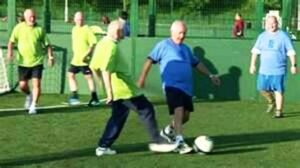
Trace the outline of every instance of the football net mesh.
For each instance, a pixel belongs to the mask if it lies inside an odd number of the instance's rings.
[[[10,88],[7,74],[7,70],[4,57],[3,55],[3,51],[1,47],[0,50],[0,94],[3,93],[10,91]]]

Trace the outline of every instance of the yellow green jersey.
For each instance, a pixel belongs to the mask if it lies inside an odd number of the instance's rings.
[[[79,66],[84,66],[88,65],[87,63],[83,61],[86,56],[88,55],[89,49],[95,45],[97,41],[97,40],[93,32],[90,28],[89,26],[85,25],[83,26],[74,26],[72,30],[72,41],[73,57],[71,63],[72,65]]]
[[[120,56],[117,44],[117,42],[112,39],[108,37],[104,37],[101,41],[98,42],[95,48],[94,53],[92,59],[90,63],[90,68],[96,70],[107,71],[111,73],[111,82],[113,94],[113,98],[115,102],[115,100],[124,99],[128,99],[137,96],[142,93],[140,93],[140,91],[133,80],[130,74],[128,65],[123,60],[122,62],[122,57]]]
[[[28,67],[32,67],[43,64],[43,60],[47,52],[47,48],[50,43],[43,28],[37,25],[33,26],[28,26],[25,22],[21,22],[15,26],[13,30],[10,38],[10,42],[17,44],[18,53],[17,54],[18,64],[21,66]]]

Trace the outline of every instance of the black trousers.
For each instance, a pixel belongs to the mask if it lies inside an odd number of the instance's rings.
[[[98,143],[98,146],[103,147],[109,147],[116,141],[120,134],[128,117],[130,110],[130,109],[135,111],[137,112],[140,119],[144,124],[153,141],[156,142],[160,142],[161,138],[159,134],[157,122],[155,117],[155,113],[154,108],[150,101],[143,95],[139,96],[124,100],[119,100],[112,102],[112,113],[110,118],[107,123],[106,127],[103,134]]]

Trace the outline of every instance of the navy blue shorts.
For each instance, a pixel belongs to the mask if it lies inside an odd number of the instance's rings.
[[[68,72],[76,74],[80,72],[81,72],[85,75],[87,75],[92,74],[91,69],[90,70],[89,66],[76,66],[71,64],[69,69]]]
[[[174,110],[179,107],[184,107],[185,111],[187,111],[192,112],[194,109],[192,99],[193,98],[181,90],[177,88],[173,87],[165,87],[165,91],[167,102],[169,109],[169,114],[172,115],[174,114]]]
[[[43,65],[39,65],[32,67],[28,67],[18,66],[19,81],[24,81],[29,80],[33,78],[41,79],[42,77]]]
[[[285,89],[285,87],[286,75],[267,75],[259,74],[258,76],[257,85],[257,89],[260,91],[270,91],[275,92],[273,91],[284,93]]]

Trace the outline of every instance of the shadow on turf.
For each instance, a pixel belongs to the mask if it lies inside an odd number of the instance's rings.
[[[300,129],[295,129],[291,130],[286,130],[274,132],[263,132],[244,134],[228,135],[224,135],[212,137],[216,146],[216,150],[226,150],[231,148],[235,148],[234,151],[237,148],[246,147],[243,149],[246,149],[252,146],[279,143],[294,141],[299,141],[300,139]]]
[[[84,148],[86,149],[73,150],[55,153],[53,153],[38,155],[32,156],[22,157],[11,159],[6,159],[0,160],[0,167],[9,166],[16,166],[27,165],[43,163],[47,162],[63,160],[76,158],[81,157],[96,157],[95,154],[95,148]],[[129,153],[142,152],[149,151],[147,147],[149,145],[146,143],[138,143],[134,144],[124,144],[116,145],[113,147],[117,150],[118,154],[124,154]]]
[[[67,107],[62,107],[47,109],[39,109],[37,114],[35,115],[40,115],[54,113],[69,113],[80,112],[97,111],[101,111],[101,109],[106,109],[111,107],[107,106],[91,107],[83,106],[71,106]],[[0,112],[0,117],[7,117],[21,115],[29,115],[27,110],[18,110],[14,111],[8,111]],[[33,116],[35,116],[34,114]]]

